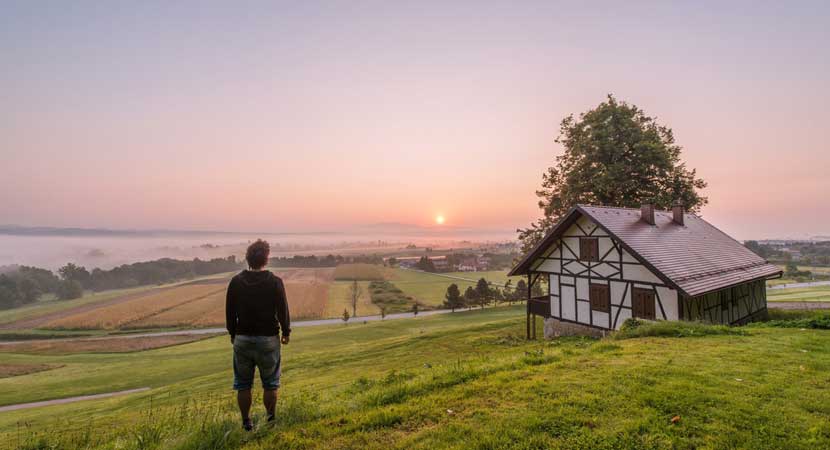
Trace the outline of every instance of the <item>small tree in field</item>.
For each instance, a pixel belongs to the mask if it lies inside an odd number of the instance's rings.
[[[492,288],[494,303],[497,305],[505,302],[506,298],[503,291],[497,287]]]
[[[503,292],[503,296],[506,301],[512,303],[513,299],[513,291],[512,280],[507,280],[504,285]]]
[[[419,311],[419,307],[417,302],[413,304],[412,309],[411,309],[415,317],[416,316],[417,316]]]
[[[517,282],[514,299],[520,301],[526,297],[527,293],[527,282],[523,279],[521,279]]]
[[[358,284],[357,280],[353,280],[352,284],[349,288],[349,298],[351,302],[352,308],[352,312],[351,317],[356,317],[357,316],[356,312],[356,308],[358,301],[361,297],[363,293],[361,286]]]
[[[485,278],[480,278],[477,283],[475,289],[477,296],[479,306],[482,308],[488,304],[492,294],[492,292],[488,283]]]
[[[349,321],[350,317],[348,310],[349,309],[344,309],[342,316],[342,320],[346,323]]]
[[[456,283],[452,283],[447,289],[445,296],[444,307],[450,309],[454,312],[456,308],[463,307],[463,299],[460,291]]]
[[[384,320],[386,316],[386,306],[382,306],[381,305],[380,310],[381,319]]]
[[[465,292],[464,297],[464,301],[469,310],[473,305],[477,304],[478,299],[478,295],[476,290],[472,286],[468,286]]]

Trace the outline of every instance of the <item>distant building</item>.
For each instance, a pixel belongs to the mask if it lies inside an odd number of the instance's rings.
[[[458,266],[458,270],[464,272],[477,272],[479,269],[479,262],[477,257],[471,256],[472,257],[467,257],[463,259]]]
[[[542,241],[510,272],[509,276],[526,275],[531,286],[541,278],[547,280],[548,292],[543,297],[527,299],[527,336],[535,335],[533,314],[545,317],[545,337],[563,334],[599,334],[618,329],[627,318],[654,320],[686,320],[735,325],[746,323],[767,313],[765,280],[782,275],[780,270],[698,216],[686,213],[679,206],[670,211],[655,211],[652,205],[643,205],[641,210],[578,205],[569,211]]]
[[[440,256],[438,257],[434,257],[430,258],[434,266],[437,271],[445,271],[449,269],[449,263],[446,256]]]
[[[419,257],[397,257],[398,266],[401,268],[406,268],[410,269],[415,267],[420,259]]]

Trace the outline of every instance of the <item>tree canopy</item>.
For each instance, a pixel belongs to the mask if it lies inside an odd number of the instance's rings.
[[[706,182],[696,176],[696,169],[688,169],[680,157],[682,148],[676,143],[672,130],[648,116],[636,106],[617,100],[609,94],[607,100],[576,118],[572,114],[562,120],[559,135],[555,142],[564,146],[564,153],[556,157],[554,166],[547,169],[543,176],[542,188],[536,192],[544,216],[526,228],[518,230],[523,252],[529,252],[571,207],[578,203],[622,207],[638,207],[644,202],[653,202],[658,209],[670,209],[675,202],[680,202],[688,210],[694,212],[709,201],[697,191],[706,187]]]
[[[445,296],[445,300],[443,306],[452,310],[455,311],[456,308],[464,307],[464,300],[457,284],[453,283],[448,286]]]

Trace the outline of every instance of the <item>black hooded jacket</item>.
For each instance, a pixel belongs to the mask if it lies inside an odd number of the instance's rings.
[[[278,277],[269,271],[254,271],[244,270],[232,278],[227,290],[226,305],[226,327],[232,338],[238,335],[267,336],[277,336],[282,329],[282,336],[289,336],[291,331],[290,326],[290,318],[283,281]]]

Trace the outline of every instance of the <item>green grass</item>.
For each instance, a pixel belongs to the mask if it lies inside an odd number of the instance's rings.
[[[696,337],[716,335],[747,335],[745,329],[740,327],[731,327],[723,325],[712,325],[699,322],[686,322],[664,321],[651,322],[634,319],[627,319],[623,324],[620,330],[611,336],[615,339],[627,339],[647,337]]]
[[[22,424],[23,443],[56,444],[62,448],[326,448],[406,449],[461,448],[828,448],[830,442],[830,331],[757,326],[735,333],[694,333],[694,338],[651,336],[619,340],[575,338],[528,342],[521,338],[524,328],[523,306],[385,322],[296,329],[283,353],[284,371],[276,425],[268,427],[256,406],[257,432],[240,433],[230,390],[230,345],[226,337],[133,354],[53,356],[7,355],[18,362],[66,364],[61,368],[28,376],[0,380],[0,404],[145,386],[154,387],[149,392],[116,398],[0,414],[0,443],[15,445],[18,424]]]
[[[769,302],[825,302],[830,301],[830,286],[815,286],[803,288],[794,288],[767,290],[767,298]]]
[[[442,274],[437,274],[401,269],[388,269],[388,278],[407,295],[417,299],[419,303],[435,307],[439,307],[443,304],[447,288],[451,284],[457,284],[462,293],[470,286],[475,287],[476,283],[481,277],[501,287],[507,280],[506,271],[477,272],[457,272]],[[519,279],[514,277],[513,287]],[[470,281],[461,280],[456,278],[463,278]]]

